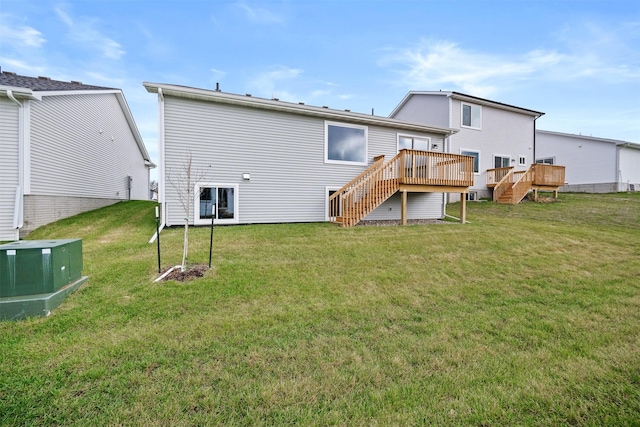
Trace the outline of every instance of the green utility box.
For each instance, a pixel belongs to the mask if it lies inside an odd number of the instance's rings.
[[[82,276],[82,239],[59,240],[21,241],[0,245],[0,320],[8,318],[20,318],[35,315],[39,315],[41,311],[45,314],[60,303],[72,291],[81,285],[87,278]]]

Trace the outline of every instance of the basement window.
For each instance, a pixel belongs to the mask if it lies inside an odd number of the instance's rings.
[[[194,209],[196,225],[206,225],[211,224],[212,216],[215,224],[234,224],[238,223],[238,214],[237,210],[238,202],[238,186],[233,184],[213,184],[203,183],[195,187],[195,192],[196,196]]]

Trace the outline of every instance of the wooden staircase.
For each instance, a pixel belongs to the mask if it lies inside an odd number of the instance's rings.
[[[398,191],[403,191],[402,210],[403,224],[406,218],[406,192],[452,192],[465,193],[473,183],[473,158],[462,155],[403,149],[385,165],[383,156],[376,156],[372,165],[351,181],[329,197],[329,220],[345,227],[354,226]]]
[[[529,192],[533,190],[537,201],[537,190],[543,190],[554,191],[554,194],[557,199],[558,188],[564,184],[565,170],[564,166],[559,166],[540,164],[533,164],[525,171],[515,171],[512,167],[508,169],[502,178],[495,184],[493,194],[493,201],[502,204],[517,204],[521,202]]]
[[[353,226],[399,190],[399,182],[394,177],[393,169],[396,164],[397,156],[385,165],[383,155],[374,158],[374,163],[354,179],[332,195],[329,199],[330,218],[332,222],[338,223],[346,227]]]

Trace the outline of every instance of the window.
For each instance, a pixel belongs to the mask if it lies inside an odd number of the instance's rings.
[[[554,158],[552,157],[550,158],[548,158],[536,159],[536,163],[543,164],[548,164],[553,165],[554,163]]]
[[[474,158],[473,165],[473,169],[474,173],[479,173],[479,157],[480,153],[478,151],[466,150],[462,149],[460,152],[461,155],[470,156]]]
[[[342,209],[341,208],[340,199],[336,200],[333,205],[329,202],[329,198],[340,189],[337,187],[325,187],[326,196],[327,204],[327,222],[333,217],[338,217],[342,216],[341,213]]]
[[[238,202],[238,186],[231,184],[201,184],[195,187],[196,194],[196,198],[194,210],[195,212],[195,224],[199,225],[206,224],[210,224],[213,216],[215,223],[221,224],[230,223],[238,223],[238,214],[237,210]]]
[[[462,127],[467,127],[477,129],[481,129],[482,110],[481,106],[470,104],[462,103],[462,114],[461,123]]]
[[[518,162],[519,166],[526,166],[526,157],[524,156],[519,156],[519,158]]]
[[[338,124],[336,123],[325,122],[325,148],[326,162],[337,163],[353,163],[366,165],[367,161],[367,128],[362,126]]]
[[[503,168],[510,167],[511,162],[510,157],[511,156],[505,156],[495,155],[494,158],[494,167],[497,168]]]
[[[428,151],[432,149],[431,144],[431,139],[427,137],[414,137],[410,136],[398,135],[398,151],[404,149],[408,149],[424,151]]]

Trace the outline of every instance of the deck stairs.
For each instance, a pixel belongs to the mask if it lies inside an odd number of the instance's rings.
[[[502,177],[493,187],[493,201],[502,204],[518,204],[526,197],[529,192],[533,191],[537,201],[538,191],[553,191],[556,198],[558,193],[559,187],[564,184],[565,174],[565,166],[538,164],[533,164],[525,171],[516,171],[512,168],[507,168],[495,169],[494,172],[499,170]]]
[[[447,192],[466,193],[473,182],[473,158],[455,154],[403,149],[385,164],[383,155],[375,157],[373,164],[344,186],[329,197],[329,220],[345,227],[354,226],[397,192],[402,192],[401,216],[404,224],[406,220],[406,192]]]
[[[384,156],[375,157],[372,165],[330,197],[330,207],[332,222],[338,223],[349,228],[357,223],[399,190],[399,181],[395,176],[393,169],[396,165],[396,159],[400,156],[400,152],[388,163],[384,165]]]

